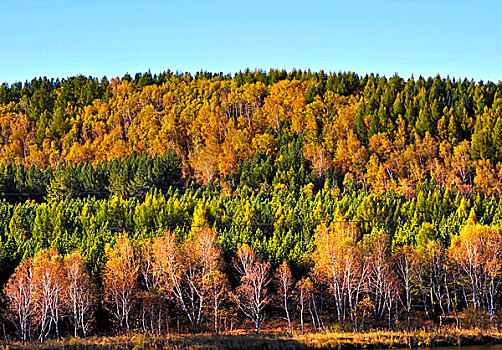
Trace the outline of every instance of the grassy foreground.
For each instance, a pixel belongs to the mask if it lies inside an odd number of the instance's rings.
[[[85,340],[72,338],[61,340],[50,340],[43,344],[30,344],[24,345],[16,343],[0,346],[0,349],[63,349],[67,350],[86,349],[192,349],[202,350],[209,349],[241,349],[245,350],[264,349],[352,349],[363,348],[378,349],[469,345],[502,344],[502,333],[496,331],[474,330],[442,329],[435,331],[389,332],[382,331],[363,333],[334,333],[330,332],[322,333],[290,336],[265,334],[257,335],[171,335],[163,337],[149,337],[141,334],[127,337],[98,337]]]

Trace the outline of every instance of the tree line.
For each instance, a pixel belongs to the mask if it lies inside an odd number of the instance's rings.
[[[148,73],[107,80],[78,76],[59,81],[38,78],[24,84],[2,85],[0,103],[0,161],[55,169],[62,164],[107,162],[134,154],[164,155],[169,152],[176,153],[184,178],[205,184],[217,180],[235,189],[235,176],[244,163],[263,163],[287,153],[292,142],[299,143],[302,161],[316,177],[336,173],[341,182],[346,175],[351,175],[358,184],[376,191],[394,190],[412,197],[416,187],[433,178],[440,186],[455,187],[466,193],[476,189],[490,195],[501,196],[500,159],[502,144],[502,84],[436,77],[403,79],[397,76],[389,78],[372,75],[361,77],[353,73],[334,73],[273,70],[267,73],[246,71],[233,76],[207,73],[193,75],[167,72],[159,75]]]
[[[227,332],[247,318],[256,334],[273,318],[283,319],[289,332],[317,332],[335,323],[345,330],[362,331],[377,327],[402,330],[421,327],[426,323],[449,324],[465,327],[485,325],[498,326],[500,289],[502,273],[502,235],[499,226],[466,225],[446,248],[436,240],[422,236],[416,245],[392,247],[388,236],[382,233],[362,235],[355,225],[346,221],[338,221],[328,226],[321,224],[315,231],[316,246],[301,273],[294,273],[286,260],[275,266],[261,259],[250,246],[240,244],[231,261],[226,261],[218,244],[216,230],[205,227],[195,227],[183,241],[170,230],[149,239],[132,241],[125,232],[117,236],[114,243],[107,245],[101,283],[93,281],[79,251],[63,256],[53,249],[40,251],[32,258],[23,260],[4,286],[5,316],[23,343],[35,340],[42,342],[49,336],[61,337],[61,328],[77,337],[85,337],[96,332],[96,315],[103,311],[112,319],[111,327],[125,334],[136,328],[154,335],[184,331]]]

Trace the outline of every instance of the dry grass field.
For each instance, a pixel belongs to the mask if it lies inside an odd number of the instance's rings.
[[[478,329],[470,330],[459,330],[451,328],[445,328],[435,331],[389,332],[379,331],[363,333],[344,333],[328,332],[300,335],[256,334],[236,334],[214,335],[199,334],[195,335],[173,335],[161,337],[151,337],[141,334],[126,336],[90,338],[86,340],[70,338],[57,341],[49,340],[44,344],[29,344],[23,345],[19,343],[3,344],[0,349],[36,349],[40,350],[55,349],[75,350],[80,349],[92,350],[97,349],[109,350],[128,349],[175,349],[204,350],[229,349],[256,350],[260,349],[277,350],[310,349],[379,349],[429,347],[456,345],[495,344],[502,344],[502,333]]]

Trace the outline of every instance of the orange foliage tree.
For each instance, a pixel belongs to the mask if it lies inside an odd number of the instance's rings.
[[[76,251],[64,258],[64,269],[66,281],[65,296],[65,304],[74,327],[74,336],[78,337],[79,328],[85,338],[87,337],[90,320],[93,309],[96,305],[98,298],[98,292],[91,280],[88,272],[84,264],[84,261],[80,253]]]
[[[205,276],[207,282],[206,282],[209,287],[208,292],[208,314],[212,313],[213,321],[213,325],[215,333],[218,334],[220,330],[220,322],[221,318],[225,315],[225,311],[224,304],[229,298],[230,290],[230,286],[227,278],[225,274],[218,270],[216,270]]]
[[[236,298],[236,302],[239,308],[255,325],[255,330],[258,334],[264,308],[270,301],[270,297],[268,294],[267,287],[270,282],[269,276],[271,264],[260,261],[253,250],[247,244],[239,247],[237,254],[237,258],[234,264],[240,276],[241,283],[237,289]]]
[[[361,250],[358,244],[358,237],[359,233],[357,227],[349,223],[341,222],[335,222],[329,228],[324,225],[319,226],[316,232],[316,248],[313,254],[314,262],[314,274],[318,281],[322,283],[326,283],[330,292],[334,298],[338,321],[341,322],[346,316],[346,309],[350,310],[350,315],[354,323],[354,326],[357,327],[354,311],[358,301],[366,286],[368,275],[368,267],[361,255]]]
[[[121,234],[113,247],[107,247],[106,253],[107,261],[104,269],[103,276],[104,298],[106,307],[113,315],[119,324],[122,332],[129,331],[130,327],[129,321],[137,288],[139,269],[139,263],[133,247],[127,235]]]
[[[291,291],[293,284],[292,273],[285,259],[279,267],[276,273],[276,278],[279,288],[280,296],[282,300],[282,306],[285,312],[288,325],[290,333],[292,333],[292,327],[290,314],[289,307],[289,300],[291,296]]]
[[[4,293],[6,297],[8,311],[16,326],[20,339],[24,345],[29,338],[31,324],[34,322],[36,300],[35,296],[36,292],[36,285],[33,273],[34,273],[33,268],[32,259],[28,259],[21,262],[19,266],[15,269],[14,273],[10,278],[4,288]]]
[[[300,310],[300,318],[301,330],[302,336],[304,333],[304,319],[305,305],[308,301],[311,294],[313,290],[313,285],[310,278],[303,278],[297,282],[296,287],[298,302],[298,306]],[[315,320],[312,316],[312,321],[315,328]]]
[[[189,320],[193,330],[197,330],[201,325],[207,310],[211,287],[216,288],[213,292],[217,293],[217,285],[223,282],[219,279],[210,278],[218,269],[221,253],[216,244],[216,238],[215,231],[207,228],[200,228],[191,233],[182,245],[178,245],[174,233],[167,231],[164,236],[158,237],[154,240],[152,248],[153,272],[159,282],[159,289],[165,296],[172,296]]]
[[[490,316],[490,321],[494,323],[496,312],[496,301],[499,291],[502,272],[502,235],[499,227],[493,227],[477,225],[475,226],[468,226],[463,229],[458,236],[453,236],[449,252],[450,258],[458,272],[459,280],[463,287],[470,292],[469,301],[466,297],[466,304],[477,309],[484,308]]]
[[[167,308],[166,304],[166,300],[160,292],[159,294],[159,284],[158,275],[154,273],[153,249],[151,241],[143,241],[141,245],[141,258],[140,273],[142,278],[141,305],[141,323],[144,331],[155,332],[155,328],[158,335],[160,335],[162,327],[162,322],[165,316],[165,312]]]
[[[62,257],[53,249],[39,252],[33,259],[33,268],[36,285],[36,302],[37,322],[39,326],[40,333],[38,338],[40,342],[44,342],[51,330],[53,324],[55,328],[57,337],[59,337],[59,322],[63,313],[63,299],[65,288],[65,281],[63,269]]]

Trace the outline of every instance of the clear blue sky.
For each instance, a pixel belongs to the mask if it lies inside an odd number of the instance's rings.
[[[374,72],[389,76],[397,73],[402,77],[437,74],[495,81],[502,80],[502,5],[499,1],[433,0],[397,0],[307,1],[257,0],[245,2],[236,0],[203,1],[195,0],[158,1],[148,0],[84,0],[78,1],[2,0],[0,12],[0,81],[23,81],[35,76],[64,77],[78,74],[113,77],[150,70],[157,73],[168,69],[193,72],[201,70],[230,73],[245,69],[294,68],[331,71],[354,71],[361,74]]]

